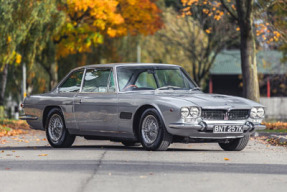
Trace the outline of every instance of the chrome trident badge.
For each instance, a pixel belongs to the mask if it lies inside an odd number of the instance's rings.
[[[224,120],[228,120],[228,113],[227,111],[224,115]]]

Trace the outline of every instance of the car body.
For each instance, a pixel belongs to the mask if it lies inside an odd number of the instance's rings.
[[[23,105],[25,114],[20,118],[27,120],[28,124],[34,129],[46,131],[50,144],[55,147],[66,147],[71,145],[74,136],[83,136],[87,139],[106,139],[122,142],[126,145],[132,145],[139,142],[148,150],[166,150],[169,144],[173,142],[218,142],[224,150],[242,150],[247,144],[250,135],[256,130],[266,128],[261,123],[264,117],[264,107],[260,104],[244,98],[215,94],[206,94],[201,91],[181,66],[166,64],[140,63],[123,64],[109,64],[89,65],[74,69],[49,93],[29,96],[24,100]],[[64,131],[71,140],[65,144],[57,142],[62,136]],[[229,147],[236,142],[238,147]],[[52,136],[56,142],[51,141]],[[156,141],[156,146],[152,143]]]

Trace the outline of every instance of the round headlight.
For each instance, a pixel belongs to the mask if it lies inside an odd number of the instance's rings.
[[[191,107],[190,110],[190,114],[192,118],[195,118],[199,116],[200,115],[200,111],[198,107]]]
[[[257,109],[256,108],[252,108],[250,112],[250,117],[252,118],[256,118],[257,114]]]
[[[181,110],[181,114],[182,118],[184,118],[188,116],[189,114],[189,109],[186,107],[182,107]]]
[[[265,113],[264,109],[262,108],[258,108],[257,111],[257,115],[259,118],[263,118]]]

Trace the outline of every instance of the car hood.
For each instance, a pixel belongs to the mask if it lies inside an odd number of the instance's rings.
[[[187,101],[191,103],[191,105],[195,105],[208,109],[208,108],[223,109],[237,108],[244,109],[249,109],[256,106],[257,107],[263,107],[262,105],[253,101],[244,98],[232,96],[216,94],[192,93],[194,94],[186,94],[174,95],[172,94],[168,96],[171,97],[178,99]]]

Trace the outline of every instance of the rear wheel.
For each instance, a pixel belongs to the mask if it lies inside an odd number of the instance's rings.
[[[219,145],[223,150],[228,151],[240,151],[244,149],[247,146],[250,136],[248,135],[244,136],[243,138],[235,139],[230,140],[228,143],[219,143]]]
[[[142,146],[147,150],[160,151],[166,151],[172,141],[172,135],[168,133],[166,129],[162,119],[161,119],[160,115],[156,109],[148,109],[142,114],[139,127],[139,135]]]
[[[47,121],[45,126],[46,130],[46,134],[48,141],[52,147],[57,148],[63,148],[70,147],[73,143],[75,139],[75,137],[74,135],[70,135],[65,126],[65,124],[63,116],[61,110],[57,108],[53,108],[48,114],[48,116]]]

